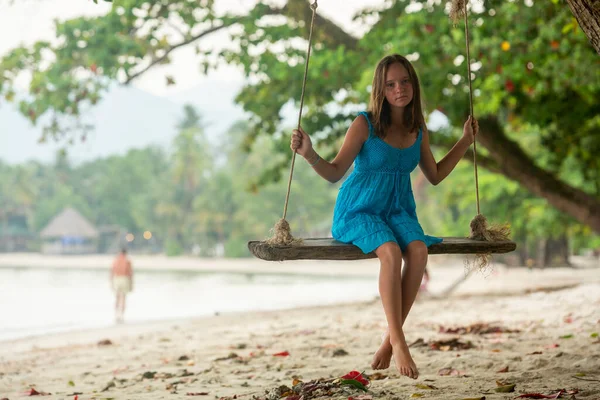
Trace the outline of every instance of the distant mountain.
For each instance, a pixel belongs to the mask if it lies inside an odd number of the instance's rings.
[[[176,126],[182,116],[183,104],[190,103],[196,106],[205,119],[207,136],[211,141],[215,141],[238,119],[243,117],[243,110],[233,104],[233,98],[241,87],[240,83],[207,82],[170,97],[160,97],[133,87],[114,87],[99,104],[90,111],[85,120],[96,127],[84,143],[79,142],[69,147],[69,158],[76,163],[116,154],[122,154],[133,148],[141,148],[151,144],[168,147],[177,132]],[[3,102],[0,105],[0,160],[13,164],[31,160],[49,162],[53,160],[60,145],[49,141],[43,144],[36,143],[41,135],[41,127],[35,127],[19,113],[14,105]]]
[[[211,80],[188,89],[167,98],[173,102],[182,105],[187,103],[193,105],[199,110],[203,117],[203,121],[206,126],[207,137],[214,142],[218,142],[225,131],[234,123],[239,120],[244,118],[245,114],[242,108],[234,103],[234,99],[243,86],[243,82],[239,81],[233,81]]]

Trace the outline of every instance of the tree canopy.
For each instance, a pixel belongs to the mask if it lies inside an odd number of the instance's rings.
[[[186,46],[195,46],[203,72],[224,63],[240,66],[249,80],[236,99],[252,116],[246,142],[249,147],[260,131],[281,138],[281,110],[287,103],[299,101],[310,9],[306,0],[289,0],[277,6],[259,2],[245,14],[217,13],[214,1],[162,0],[119,0],[105,16],[56,22],[57,42],[42,41],[30,46],[13,49],[0,60],[0,93],[9,101],[18,101],[23,114],[45,127],[43,140],[63,138],[83,133],[87,127],[76,119],[86,108],[95,105],[113,81],[129,84],[154,66],[171,62],[174,50]],[[595,156],[600,150],[600,119],[596,99],[600,97],[600,61],[564,0],[518,0],[474,3],[470,13],[472,67],[476,117],[480,120],[481,132],[479,140],[486,150],[477,156],[479,164],[516,182],[570,217],[600,233],[600,159]],[[368,26],[360,37],[318,14],[305,101],[306,111],[302,127],[313,134],[325,156],[332,155],[357,109],[365,108],[375,63],[385,54],[395,52],[409,56],[419,73],[428,112],[438,109],[448,117],[451,127],[460,127],[468,114],[464,31],[461,22],[454,27],[447,14],[447,3],[440,1],[395,1],[362,10],[355,18]],[[433,144],[448,149],[457,133],[451,128],[432,135]],[[222,50],[211,45],[211,34],[225,30],[231,37],[232,47]],[[29,93],[18,99],[14,80],[24,73],[30,77]],[[268,170],[272,176],[288,164],[285,158]],[[277,149],[287,151],[287,140],[280,140]],[[173,77],[165,77],[165,85],[173,82]]]

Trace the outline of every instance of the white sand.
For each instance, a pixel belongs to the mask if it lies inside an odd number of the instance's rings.
[[[373,302],[271,312],[240,314],[135,326],[123,325],[108,329],[64,334],[0,343],[0,398],[18,399],[31,387],[53,394],[47,399],[73,399],[76,392],[79,399],[189,399],[186,393],[209,393],[199,398],[218,398],[229,396],[250,400],[280,385],[291,386],[294,377],[307,381],[319,378],[338,377],[354,369],[372,374],[370,363],[385,325],[379,300]],[[442,299],[422,298],[415,305],[404,327],[409,343],[421,338],[425,341],[454,338],[473,342],[475,349],[455,351],[436,351],[424,346],[410,349],[422,374],[416,382],[399,376],[393,367],[383,372],[385,378],[371,382],[368,394],[374,399],[408,399],[416,392],[429,399],[461,399],[466,398],[511,399],[524,392],[556,393],[555,389],[580,390],[575,399],[600,399],[600,341],[590,335],[600,331],[600,270],[563,268],[544,271],[498,267],[486,276],[474,273],[452,296]],[[205,268],[218,268],[263,269],[273,273],[275,269],[336,273],[377,274],[375,260],[357,263],[332,263],[323,269],[323,263],[262,263],[250,261],[205,264]],[[452,335],[439,333],[439,326],[461,326],[478,322],[486,322],[522,332],[484,335]],[[437,258],[432,257],[432,292],[440,292],[463,273],[460,267],[448,268]],[[516,384],[515,393],[494,393],[497,379]],[[462,376],[439,376],[442,368],[456,369]],[[108,259],[94,256],[94,261],[84,265],[98,268]],[[146,263],[137,259],[138,268],[164,265],[158,260]],[[343,399],[361,394],[351,391],[326,398]],[[20,259],[1,256],[0,265],[10,265]],[[188,265],[182,261],[179,267],[198,268],[199,260],[190,260]],[[97,346],[100,339],[111,339],[113,346]],[[436,389],[419,389],[415,383],[433,385]],[[153,379],[143,379],[144,372],[157,372]],[[281,351],[289,351],[289,357],[272,356]],[[333,356],[338,349],[344,349],[348,355]],[[240,357],[217,361],[233,353]],[[83,265],[83,261],[72,258],[73,265]],[[55,267],[65,266],[65,260],[58,260]],[[192,375],[181,378],[183,368]],[[111,381],[115,386],[101,392]],[[496,372],[508,366],[508,373]],[[184,354],[189,360],[177,361]]]

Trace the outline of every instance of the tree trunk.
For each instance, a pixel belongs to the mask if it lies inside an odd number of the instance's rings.
[[[600,0],[566,0],[579,25],[588,38],[591,44],[600,56]]]
[[[490,151],[490,157],[495,161],[493,166],[494,170],[519,183],[535,195],[545,198],[551,205],[585,225],[591,227],[595,232],[600,234],[600,198],[594,196],[567,184],[536,165],[533,161],[518,145],[506,136],[498,120],[494,117],[480,118],[480,132],[477,139]],[[481,160],[478,156],[478,165]]]
[[[568,239],[566,235],[562,235],[555,239],[549,239],[545,250],[546,254],[545,253],[546,264],[549,266],[556,266],[558,267],[571,266],[569,259],[569,243]]]

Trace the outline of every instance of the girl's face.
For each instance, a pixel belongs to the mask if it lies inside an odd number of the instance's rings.
[[[386,75],[384,85],[384,91],[385,97],[391,107],[399,107],[403,108],[410,104],[413,98],[413,89],[412,80],[406,68],[400,63],[397,62],[389,65]]]

